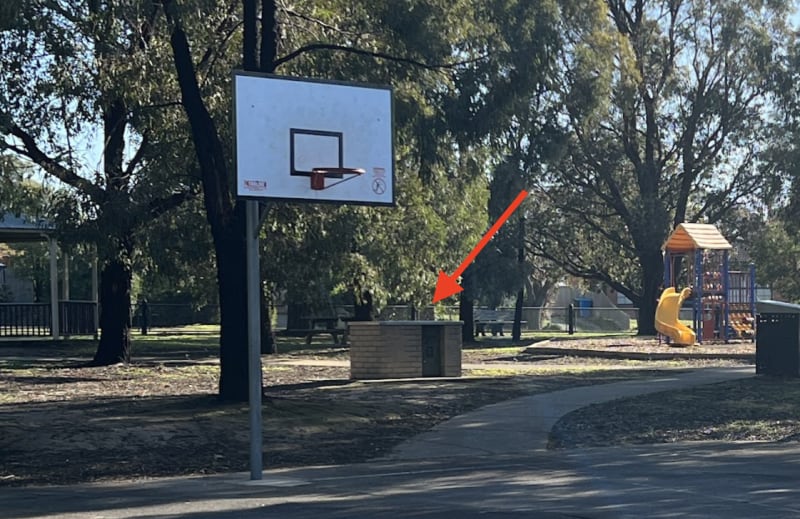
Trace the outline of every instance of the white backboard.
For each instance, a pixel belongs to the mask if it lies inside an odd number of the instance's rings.
[[[390,88],[302,79],[270,75],[235,72],[234,78],[235,151],[237,176],[237,196],[241,198],[297,200],[378,205],[394,205],[394,168],[392,92]],[[359,170],[352,173],[329,172],[312,184],[313,168]]]

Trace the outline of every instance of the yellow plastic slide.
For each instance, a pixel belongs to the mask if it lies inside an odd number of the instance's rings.
[[[658,332],[672,339],[675,344],[682,345],[694,345],[696,340],[696,333],[678,320],[679,315],[679,311],[684,300],[691,296],[691,289],[687,287],[683,289],[680,293],[676,292],[674,287],[668,287],[663,291],[656,310],[655,321],[655,327]]]

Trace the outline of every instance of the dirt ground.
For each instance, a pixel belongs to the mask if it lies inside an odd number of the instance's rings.
[[[87,359],[85,351],[74,352],[49,348],[0,348],[0,485],[58,484],[100,480],[248,470],[248,405],[222,403],[217,400],[218,362],[207,350],[161,351],[148,357],[145,351],[132,364],[97,368],[80,367]],[[486,341],[478,348],[464,349],[463,363],[476,363],[459,380],[351,381],[347,365],[321,361],[348,360],[346,348],[302,351],[264,357],[264,434],[265,466],[274,467],[359,462],[386,454],[393,446],[453,416],[508,398],[589,384],[604,383],[652,375],[660,369],[747,362],[754,349],[752,343],[724,349],[742,358],[718,358],[722,350],[685,352],[685,358],[674,357],[675,349],[649,339],[617,338],[558,342],[514,348],[502,341]],[[647,360],[630,353],[662,353],[674,356]],[[604,359],[600,352],[618,352]]]

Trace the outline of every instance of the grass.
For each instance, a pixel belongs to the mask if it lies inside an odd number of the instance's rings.
[[[551,446],[558,448],[705,440],[734,441],[783,441],[800,439],[800,408],[796,404],[800,399],[800,379],[761,376],[752,378],[612,401],[583,408],[567,415],[560,420],[551,433]]]
[[[590,375],[594,375],[603,372],[619,372],[619,367],[600,364],[579,365],[575,364],[564,367],[558,366],[531,366],[530,368],[508,367],[504,367],[500,366],[475,369],[465,369],[465,375],[472,377],[499,378],[526,375],[544,376],[557,375],[567,375],[571,376]],[[641,369],[646,370],[648,366],[640,366]]]

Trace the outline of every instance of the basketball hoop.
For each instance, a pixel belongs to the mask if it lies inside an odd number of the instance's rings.
[[[313,168],[311,172],[310,181],[312,190],[324,190],[346,181],[354,178],[365,173],[365,169],[357,168],[327,167],[322,167],[318,168]],[[329,178],[342,179],[325,187],[325,178]]]

